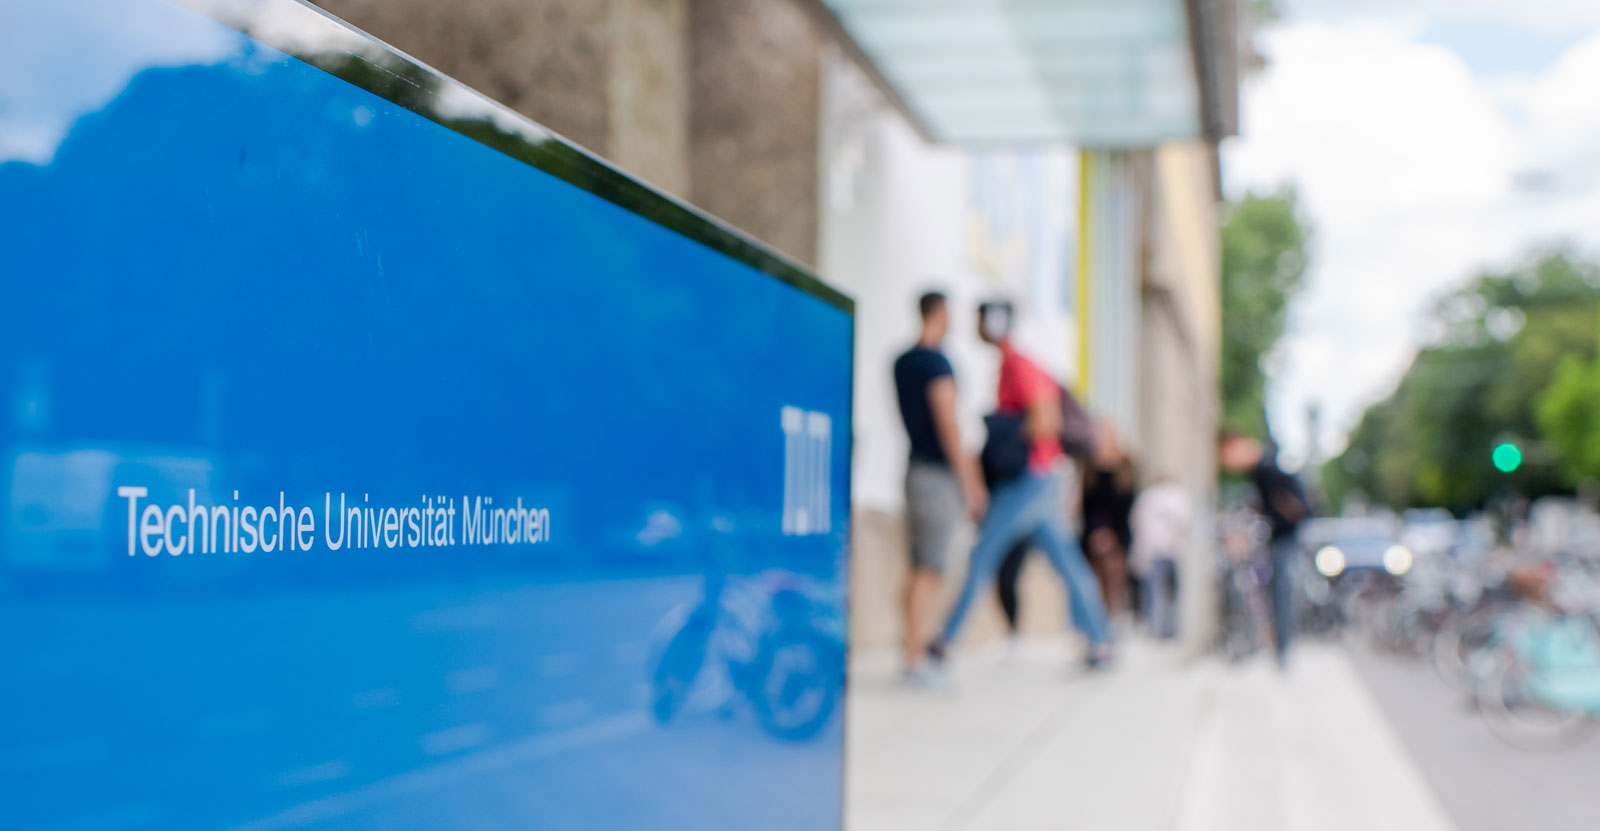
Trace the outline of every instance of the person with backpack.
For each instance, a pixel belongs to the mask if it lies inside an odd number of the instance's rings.
[[[1065,421],[1062,388],[1033,362],[1016,351],[1010,343],[1015,313],[1009,301],[988,301],[979,306],[979,338],[997,349],[1001,356],[996,413],[986,419],[990,431],[982,459],[988,478],[996,482],[972,552],[960,595],[944,626],[942,637],[929,646],[930,656],[942,663],[979,593],[990,584],[1008,551],[1019,542],[1030,541],[1044,553],[1066,583],[1072,622],[1086,635],[1089,645],[1085,663],[1092,669],[1105,665],[1112,657],[1110,630],[1097,581],[1068,527],[1064,506],[1062,468],[1068,463],[1062,436]]]
[[[1064,508],[1069,525],[1075,525],[1082,506],[1082,471],[1098,453],[1098,447],[1095,426],[1088,414],[1066,388],[1061,386],[1063,421],[1061,441],[1070,463],[1058,467],[1055,473],[1063,479]],[[995,588],[1013,650],[1021,632],[1021,601],[1019,590],[1021,570],[1032,548],[1031,540],[1025,539],[1013,545],[998,570]],[[997,477],[1015,477],[1027,460],[1013,460],[1013,469],[998,470],[991,457],[991,465],[984,470],[985,484],[991,489],[995,486]]]

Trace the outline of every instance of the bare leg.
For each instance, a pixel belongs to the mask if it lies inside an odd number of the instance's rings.
[[[905,621],[904,657],[906,666],[909,670],[921,659],[928,645],[928,623],[941,583],[941,576],[936,572],[920,569],[913,569],[908,576],[904,601]]]
[[[1115,536],[1109,529],[1101,528],[1092,533],[1088,539],[1088,559],[1100,585],[1104,605],[1109,615],[1115,617],[1121,613],[1123,593],[1125,588],[1126,572],[1120,549]]]

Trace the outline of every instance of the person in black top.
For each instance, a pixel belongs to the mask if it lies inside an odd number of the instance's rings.
[[[1079,543],[1098,580],[1107,614],[1114,618],[1122,612],[1129,587],[1128,553],[1131,549],[1131,515],[1134,498],[1135,473],[1132,461],[1117,445],[1114,429],[1109,422],[1096,422],[1093,427],[1095,439],[1083,473],[1082,484],[1074,504],[1069,506],[1069,515],[1081,517]],[[1020,635],[1020,600],[1018,589],[1021,571],[1029,551],[1029,541],[1017,544],[1006,556],[997,575],[997,597],[1010,634],[1014,639]]]
[[[1128,553],[1131,547],[1131,515],[1134,498],[1135,474],[1132,461],[1121,449],[1110,422],[1100,422],[1096,427],[1097,437],[1093,456],[1084,476],[1081,507],[1083,520],[1081,544],[1100,582],[1108,614],[1115,618],[1123,611],[1128,594]]]
[[[1224,431],[1219,440],[1219,463],[1225,470],[1250,477],[1258,492],[1260,512],[1270,526],[1270,551],[1272,571],[1270,586],[1277,657],[1280,666],[1286,663],[1294,623],[1292,565],[1300,551],[1298,528],[1311,514],[1309,501],[1299,481],[1283,471],[1260,441],[1232,431]]]
[[[956,389],[952,367],[940,348],[948,327],[948,311],[945,296],[933,291],[918,298],[922,329],[917,343],[894,362],[893,372],[900,412],[909,438],[909,458],[905,487],[911,567],[904,599],[905,657],[908,681],[931,680],[931,670],[921,665],[927,642],[927,626],[962,515],[977,519],[986,507],[987,493],[975,460],[962,451],[956,417]]]

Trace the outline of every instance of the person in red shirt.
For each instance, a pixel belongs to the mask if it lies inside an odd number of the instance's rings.
[[[1030,541],[1043,551],[1066,583],[1073,622],[1089,640],[1088,666],[1099,667],[1111,658],[1110,633],[1098,583],[1068,527],[1064,503],[1064,467],[1068,462],[1060,441],[1063,418],[1060,388],[1048,374],[1012,347],[1011,338],[1015,312],[1007,301],[990,301],[979,307],[979,337],[1000,351],[1001,361],[997,397],[997,411],[1022,418],[1022,435],[1029,444],[1026,469],[1015,478],[995,485],[972,552],[961,594],[944,627],[943,637],[929,648],[932,656],[941,661],[960,629],[975,597],[990,584],[1007,552],[1019,542]]]

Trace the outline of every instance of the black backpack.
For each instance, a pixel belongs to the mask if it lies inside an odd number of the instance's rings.
[[[1025,473],[1031,453],[1031,444],[1024,434],[1025,415],[1018,413],[995,412],[984,417],[987,435],[980,457],[980,463],[985,480],[991,488],[1017,478]],[[1061,397],[1062,425],[1059,437],[1063,450],[1071,457],[1080,461],[1089,459],[1093,452],[1093,424],[1087,413],[1072,394],[1063,385],[1057,384]]]

